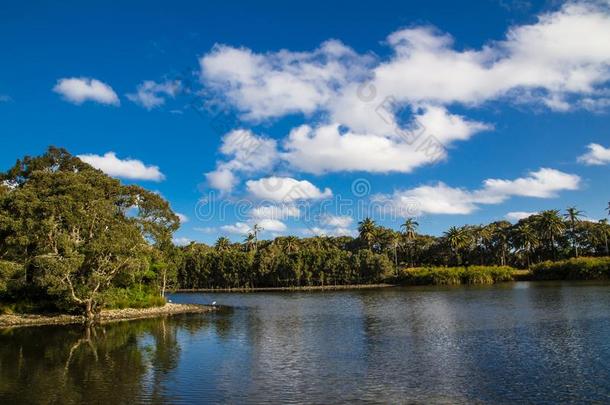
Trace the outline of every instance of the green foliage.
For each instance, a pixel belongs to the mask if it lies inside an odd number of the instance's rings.
[[[0,257],[3,261],[0,270],[0,294],[3,301],[24,302],[51,300],[57,308],[68,311],[80,310],[91,320],[105,304],[107,292],[115,288],[126,288],[144,281],[164,287],[177,267],[171,253],[175,249],[171,242],[172,233],[178,228],[179,220],[162,198],[137,186],[126,186],[72,156],[65,150],[52,147],[41,157],[25,157],[0,176]],[[150,277],[149,271],[158,272],[157,277]]]
[[[448,285],[471,284],[491,284],[513,280],[512,272],[512,268],[505,266],[471,266],[469,267],[434,267],[407,269],[403,269],[395,279],[395,281],[401,284],[416,285]]]
[[[582,257],[580,258],[574,258],[555,262],[547,261],[537,264],[532,267],[533,278],[537,280],[587,280],[610,279],[610,257]]]
[[[385,255],[362,249],[352,252],[339,247],[340,239],[313,238],[300,240],[293,237],[279,238],[272,242],[263,244],[255,252],[226,247],[221,250],[198,244],[193,244],[184,248],[182,252],[182,266],[179,270],[179,285],[184,288],[241,288],[339,285],[381,282],[395,270],[390,259]]]
[[[158,289],[148,286],[132,286],[128,288],[115,288],[105,291],[104,296],[105,308],[113,309],[136,308],[146,308],[165,305],[166,301],[165,298],[160,295]]]
[[[24,271],[23,266],[17,263],[6,261],[0,260],[0,297],[4,296],[8,293],[10,289],[15,287],[15,286],[24,275]]]

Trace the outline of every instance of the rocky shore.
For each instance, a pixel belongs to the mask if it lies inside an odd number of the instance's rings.
[[[204,313],[214,311],[215,307],[203,305],[191,304],[182,304],[168,303],[161,307],[144,308],[138,309],[133,308],[109,310],[102,311],[100,315],[100,323],[104,323],[172,315],[190,313]],[[85,319],[83,316],[62,314],[58,315],[13,314],[0,315],[0,328],[43,325],[59,325],[84,323]]]

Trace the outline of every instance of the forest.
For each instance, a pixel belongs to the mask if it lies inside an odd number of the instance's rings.
[[[135,185],[126,185],[83,162],[63,149],[50,147],[44,155],[20,159],[9,170],[0,174],[0,307],[2,311],[29,312],[50,311],[79,312],[93,320],[103,308],[142,307],[165,304],[165,291],[176,289],[290,287],[391,283],[497,282],[511,279],[511,269],[531,269],[542,278],[567,277],[599,278],[608,276],[609,260],[594,258],[608,255],[610,228],[607,218],[594,222],[585,218],[583,212],[572,206],[564,210],[546,210],[513,223],[504,221],[450,228],[440,236],[422,235],[416,218],[407,218],[394,229],[380,226],[370,217],[359,221],[357,237],[309,237],[283,236],[268,240],[260,240],[260,228],[256,224],[242,242],[234,243],[221,236],[212,247],[201,242],[177,247],[172,241],[173,234],[179,227],[179,219],[162,196]],[[577,275],[572,269],[583,268]],[[605,210],[610,214],[610,202]]]
[[[558,210],[547,210],[520,220],[515,225],[505,220],[483,225],[468,225],[450,228],[439,237],[418,233],[419,224],[415,218],[408,218],[395,230],[377,225],[370,217],[359,222],[358,236],[300,238],[293,236],[284,236],[269,240],[258,241],[256,225],[241,243],[232,243],[225,237],[219,237],[214,246],[195,243],[181,248],[181,262],[178,272],[178,285],[183,288],[240,288],[314,286],[393,282],[404,280],[404,273],[417,268],[468,268],[472,271],[489,267],[490,274],[497,274],[498,281],[505,281],[505,275],[499,274],[496,267],[526,269],[547,261],[559,261],[573,258],[608,256],[608,239],[610,235],[610,226],[606,218],[596,222],[583,219],[584,213],[571,206],[562,213]],[[610,215],[610,202],[607,209]]]

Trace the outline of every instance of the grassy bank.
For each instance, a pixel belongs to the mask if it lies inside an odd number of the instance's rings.
[[[507,266],[470,266],[468,267],[438,267],[410,268],[402,269],[398,275],[393,279],[396,284],[407,285],[449,285],[472,284],[490,284],[514,280],[513,272],[516,270]]]
[[[553,262],[549,261],[533,265],[531,271],[533,280],[606,280],[610,279],[610,257],[583,257]]]
[[[205,313],[214,310],[215,307],[193,304],[177,304],[169,303],[162,306],[138,309],[134,308],[121,309],[103,310],[100,315],[100,323],[104,323],[147,318],[179,314],[192,313]],[[0,316],[0,328],[27,326],[52,325],[80,324],[85,322],[85,317],[80,315],[59,314],[55,315],[23,314],[5,314]]]

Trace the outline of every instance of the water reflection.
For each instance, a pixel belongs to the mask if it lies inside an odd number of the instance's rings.
[[[88,330],[72,327],[31,328],[0,331],[0,403],[328,403],[499,403],[610,402],[610,285],[517,283],[483,288],[418,288],[322,293],[184,294],[172,296],[174,302],[220,302],[236,309],[211,315],[192,315],[112,324]]]

